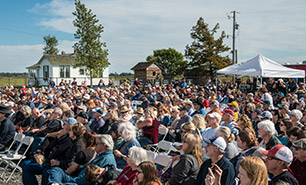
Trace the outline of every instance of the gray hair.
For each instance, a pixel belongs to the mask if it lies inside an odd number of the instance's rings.
[[[148,160],[147,155],[147,154],[146,150],[140,147],[134,146],[129,149],[129,160],[134,163],[134,164],[138,166],[141,163]]]
[[[299,110],[297,109],[295,109],[291,111],[290,115],[291,115],[295,116],[299,121],[303,116],[303,113]]]
[[[25,117],[26,118],[30,117],[32,113],[32,110],[29,106],[25,105],[27,106],[23,106],[20,110],[20,111]]]
[[[258,123],[258,128],[262,128],[266,131],[268,131],[270,136],[275,135],[277,133],[273,122],[269,120],[265,120]]]
[[[125,140],[129,140],[135,138],[136,138],[136,128],[132,123],[128,122],[124,122],[120,124],[118,130],[121,134]]]
[[[112,135],[104,134],[100,134],[102,135],[97,135],[96,138],[100,139],[100,142],[104,144],[107,151],[109,151],[113,150],[114,144],[113,140],[111,136]]]

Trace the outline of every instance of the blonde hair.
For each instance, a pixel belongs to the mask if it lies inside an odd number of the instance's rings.
[[[200,138],[200,137],[194,134],[189,133],[185,135],[183,139],[185,143],[189,144],[188,145],[187,150],[186,148],[185,154],[192,154],[197,160],[200,166],[204,161],[203,151],[202,148],[203,148],[202,145]]]
[[[239,117],[240,123],[240,125],[239,126],[241,130],[245,130],[246,128],[250,129],[250,130],[254,136],[255,134],[255,132],[252,125],[251,121],[248,116],[244,114],[245,115],[241,115],[240,119]]]
[[[154,113],[154,109],[151,107],[149,107],[145,109],[145,115],[148,115],[150,118],[155,119],[156,118],[156,114]]]
[[[63,102],[58,106],[63,110],[63,112],[70,110],[71,110],[67,103]]]
[[[20,111],[25,117],[26,118],[30,117],[32,113],[32,110],[29,106],[25,105],[27,106],[23,106],[20,110]]]
[[[218,130],[223,136],[226,142],[231,142],[235,140],[235,136],[231,133],[231,131],[228,127],[222,126],[221,125],[218,129]]]
[[[246,171],[247,175],[250,180],[250,185],[268,185],[268,175],[265,163],[259,158],[257,157],[247,157],[243,159],[242,159],[240,163],[240,167],[244,169]]]
[[[202,114],[197,114],[193,116],[193,120],[192,121],[197,128],[200,129],[205,129],[206,127],[205,123],[206,123],[205,119]]]
[[[111,108],[108,112],[108,114],[112,117],[110,118],[114,121],[116,121],[120,118],[118,118],[118,114],[117,111],[116,111],[112,109]]]

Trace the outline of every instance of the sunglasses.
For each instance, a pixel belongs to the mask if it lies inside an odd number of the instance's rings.
[[[280,160],[280,159],[273,157],[270,156],[266,158],[269,160]]]

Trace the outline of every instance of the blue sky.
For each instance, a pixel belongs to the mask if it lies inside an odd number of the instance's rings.
[[[241,13],[237,15],[237,21],[240,26],[237,34],[236,47],[238,51],[238,60],[243,61],[253,58],[259,53],[281,63],[294,63],[301,62],[306,59],[306,2],[302,0],[289,1],[285,0],[271,1],[259,0],[255,1],[235,0],[222,0],[216,1],[200,0],[84,0],[85,6],[92,9],[104,27],[102,38],[107,44],[109,50],[110,72],[131,72],[130,69],[137,63],[145,60],[147,56],[152,54],[154,50],[172,47],[184,54],[185,46],[191,43],[190,30],[196,23],[199,17],[203,17],[211,29],[216,23],[220,23],[220,31],[224,30],[227,34],[232,35],[232,20],[227,17],[233,9]],[[42,55],[43,36],[48,35],[56,36],[59,41],[59,49],[68,53],[73,51],[72,46],[75,41],[73,34],[75,30],[72,24],[74,17],[71,12],[75,9],[73,0],[2,0],[0,4],[0,15],[1,19],[0,30],[0,72],[26,72],[25,68],[37,62]],[[230,37],[224,41],[231,48],[232,42]]]

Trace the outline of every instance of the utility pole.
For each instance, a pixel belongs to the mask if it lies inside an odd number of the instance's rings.
[[[232,46],[232,64],[236,64],[238,60],[237,54],[237,50],[235,48],[235,41],[236,37],[235,35],[235,31],[239,29],[238,28],[239,24],[236,23],[236,13],[240,13],[241,12],[236,12],[235,10],[231,12],[233,15],[233,32],[232,39],[233,37]],[[233,79],[232,79],[235,84],[235,76],[233,76]],[[230,16],[227,18],[231,18]]]

